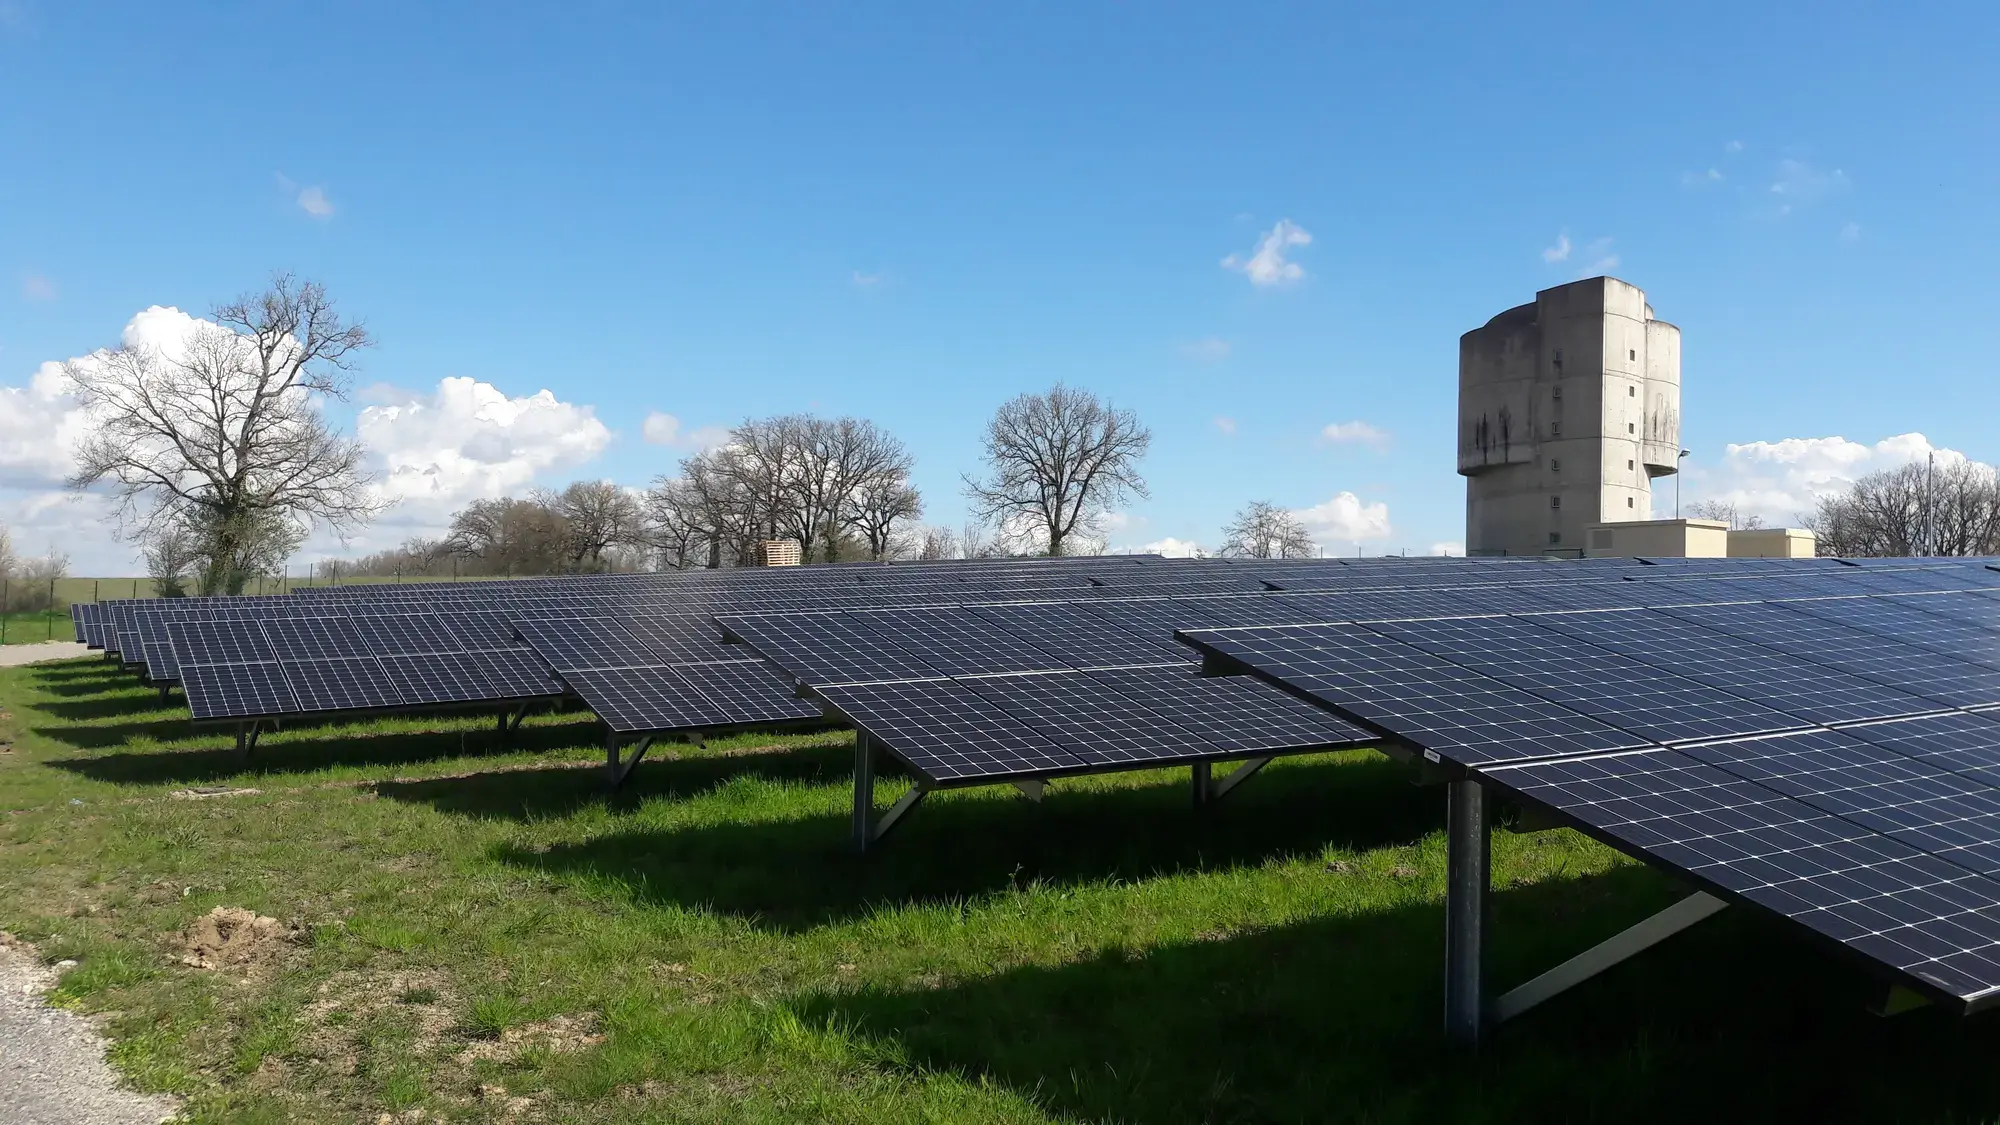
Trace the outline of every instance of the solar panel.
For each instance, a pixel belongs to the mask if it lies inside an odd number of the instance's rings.
[[[615,619],[602,617],[578,618],[524,618],[516,622],[516,629],[527,644],[559,673],[588,668],[641,667],[661,664],[660,658]]]
[[[351,626],[364,651],[377,656],[461,652],[466,648],[462,640],[433,615],[426,613],[371,614],[354,614],[350,618]]]
[[[878,637],[881,644],[891,644],[917,658],[940,674],[953,675],[1039,670],[1066,666],[1063,659],[992,621],[965,609],[928,609],[861,610],[849,613],[849,620]]]
[[[508,648],[516,643],[513,622],[507,614],[500,612],[456,610],[440,611],[435,615],[448,633],[459,641],[465,651],[475,651]]]
[[[378,661],[371,657],[281,661],[283,672],[302,711],[310,712],[339,710],[392,708],[402,705],[404,701]]]
[[[960,685],[1029,727],[1083,763],[1099,765],[1214,757],[1219,749],[1159,715],[1139,701],[1114,690],[1080,672],[978,677],[959,680]]]
[[[673,665],[674,672],[693,686],[728,715],[729,723],[746,723],[809,719],[821,717],[819,705],[798,696],[791,685],[782,679],[760,660],[747,661]]]
[[[497,692],[484,676],[479,662],[473,654],[448,652],[382,656],[379,660],[382,671],[406,706],[478,701],[506,697],[511,693]]]
[[[522,647],[477,651],[468,653],[479,676],[495,699],[527,699],[561,695],[565,692],[562,684],[554,678],[548,666],[531,651]]]
[[[195,722],[229,718],[248,718],[291,713],[299,710],[282,670],[276,662],[229,664],[185,665],[180,670],[182,687]]]
[[[1562,812],[1622,845],[1632,847],[1705,883],[1757,904],[1967,1001],[1988,996],[2000,985],[2000,883],[1849,821],[1675,751],[1657,750],[1615,756],[1498,768],[1489,774],[1513,790]]]
[[[1803,659],[1951,706],[1970,706],[2000,702],[2000,671],[1958,661],[1934,652],[1819,619],[1790,609],[1781,603],[1751,605],[1671,608],[1661,611],[1705,627],[1748,639]]]
[[[1703,628],[1654,610],[1638,609],[1597,613],[1544,614],[1531,619],[1540,626],[1765,705],[1808,722],[1832,723],[1915,714],[1938,709],[1938,703],[1802,660],[1796,656]]]
[[[2000,714],[1990,713],[1952,713],[1901,721],[1853,727],[1842,731],[1847,735],[1994,786],[2000,786]]]
[[[838,712],[882,742],[884,746],[929,781],[1004,780],[1015,777],[1044,775],[1082,768],[1086,764],[952,681],[931,680],[822,686],[813,690]]]
[[[1119,693],[1143,703],[1151,710],[1226,754],[1247,753],[1318,746],[1363,745],[1380,741],[1373,733],[1249,677],[1202,677],[1194,668],[1127,668],[1090,671],[1086,675]]]
[[[1343,712],[1469,764],[1617,750],[1645,745],[1647,740],[1359,626],[1317,625],[1246,630],[1186,631],[1182,635],[1202,649],[1239,662],[1341,708]]]
[[[709,701],[702,693],[665,666],[575,669],[560,673],[565,683],[615,732],[626,733],[666,731],[724,725],[733,721],[728,711]]]
[[[1728,693],[1641,664],[1596,647],[1583,645],[1525,620],[1509,618],[1475,618],[1375,625],[1377,632],[1653,742],[1668,743],[1794,729],[1804,725],[1801,720]]]
[[[942,673],[875,632],[838,613],[739,615],[718,616],[717,623],[749,645],[756,653],[805,684],[936,678]]]
[[[167,631],[181,665],[204,664],[238,664],[273,661],[276,656],[261,629],[255,623],[221,620],[187,620],[168,622]]]
[[[746,655],[741,648],[723,644],[716,627],[706,618],[690,613],[647,613],[639,616],[621,618],[621,624],[630,632],[660,661],[670,664],[738,660]]]
[[[346,617],[272,617],[262,621],[262,629],[274,653],[282,660],[316,660],[368,656],[368,650]]]

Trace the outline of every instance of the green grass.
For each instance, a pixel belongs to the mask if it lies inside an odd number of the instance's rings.
[[[494,748],[489,719],[388,721],[268,734],[250,763],[99,660],[0,671],[0,925],[36,942],[46,959],[74,958],[56,998],[105,1017],[115,1064],[139,1086],[187,1095],[193,1121],[359,1121],[420,1109],[432,1120],[982,1122],[1377,1122],[1793,1120],[1987,1121],[2000,1109],[2000,1035],[1990,1023],[1921,1012],[1881,1021],[1860,1010],[1867,979],[1776,925],[1730,911],[1506,1027],[1474,1058],[1441,1042],[1442,794],[1368,751],[1278,762],[1203,818],[1188,809],[1184,774],[1161,771],[1057,783],[1039,806],[997,788],[934,797],[865,862],[845,852],[852,737],[842,732],[741,738],[643,764],[617,796],[600,790],[596,728],[580,713],[532,716],[511,748]],[[1504,988],[1655,911],[1679,893],[1664,879],[1569,831],[1494,837],[1493,975]],[[213,971],[182,964],[174,935],[218,905],[250,908],[290,927],[268,960]],[[259,792],[188,801],[173,792],[216,785]]]
[[[38,643],[50,640],[71,641],[75,640],[73,624],[66,603],[53,611],[0,613],[0,620],[4,620],[4,629],[0,629],[0,643],[11,644]]]

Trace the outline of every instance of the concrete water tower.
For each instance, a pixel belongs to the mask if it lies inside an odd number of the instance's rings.
[[[1461,338],[1457,472],[1467,477],[1467,548],[1470,553],[1583,555],[1589,550],[1590,525],[1651,519],[1651,481],[1677,472],[1680,446],[1680,332],[1674,325],[1655,319],[1642,290],[1612,277],[1596,277],[1541,291],[1534,302],[1507,310]]]

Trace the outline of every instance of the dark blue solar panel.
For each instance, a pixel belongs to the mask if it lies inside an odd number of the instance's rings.
[[[1055,773],[1083,768],[1087,764],[952,681],[932,680],[829,685],[814,690],[841,714],[874,737],[917,772],[933,783],[990,780]]]

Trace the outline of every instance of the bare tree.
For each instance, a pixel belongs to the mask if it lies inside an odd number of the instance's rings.
[[[547,574],[561,571],[569,560],[569,530],[558,512],[531,500],[503,498],[475,501],[454,514],[448,540],[452,549],[474,563],[473,574]]]
[[[321,286],[280,274],[266,291],[214,310],[215,325],[202,325],[175,355],[128,344],[66,365],[68,380],[93,428],[78,449],[78,467],[68,484],[79,490],[107,481],[120,502],[121,527],[141,541],[176,528],[199,528],[216,537],[204,548],[201,587],[207,593],[238,593],[250,575],[236,567],[246,553],[243,538],[282,522],[303,530],[318,523],[342,534],[369,521],[379,509],[357,440],[335,433],[319,412],[317,400],[346,398],[352,359],[372,342],[361,324],[343,322]]]
[[[915,558],[921,561],[931,561],[948,560],[958,557],[958,547],[956,537],[951,529],[942,527],[925,527],[914,549]]]
[[[611,547],[637,544],[643,536],[641,504],[630,492],[610,481],[575,481],[559,492],[541,490],[536,493],[535,501],[558,516],[564,524],[568,570],[602,570],[605,552]]]
[[[1262,559],[1290,559],[1315,557],[1317,549],[1309,531],[1292,513],[1265,501],[1255,501],[1238,512],[1231,523],[1223,529],[1225,542],[1220,552],[1226,556]]]
[[[1150,435],[1130,409],[1117,409],[1089,393],[1059,384],[1046,393],[1021,395],[1000,407],[989,423],[982,445],[988,474],[982,479],[965,477],[966,492],[981,517],[1004,530],[1018,529],[1051,556],[1064,555],[1075,535],[1093,532],[1110,506],[1129,496],[1149,495],[1138,467],[1150,446]]]
[[[1854,557],[1886,557],[1919,555],[1956,556],[2000,553],[2000,480],[1992,466],[1961,460],[1941,465],[1916,463],[1863,476],[1844,493],[1820,497],[1813,512],[1801,521],[1816,534],[1820,554]]]
[[[155,596],[162,598],[186,597],[190,579],[201,566],[201,544],[197,535],[189,529],[174,527],[157,534],[145,544],[142,553],[147,572],[152,581]]]
[[[39,612],[53,608],[55,601],[55,583],[67,575],[69,558],[52,546],[44,556],[19,562],[9,584],[10,598],[6,609],[15,612]]]
[[[10,534],[4,525],[0,525],[0,579],[10,578],[18,566],[18,560],[14,553]]]
[[[1689,518],[1720,521],[1726,523],[1731,530],[1754,530],[1764,527],[1762,516],[1744,514],[1736,503],[1713,499],[1691,502],[1684,510]]]

